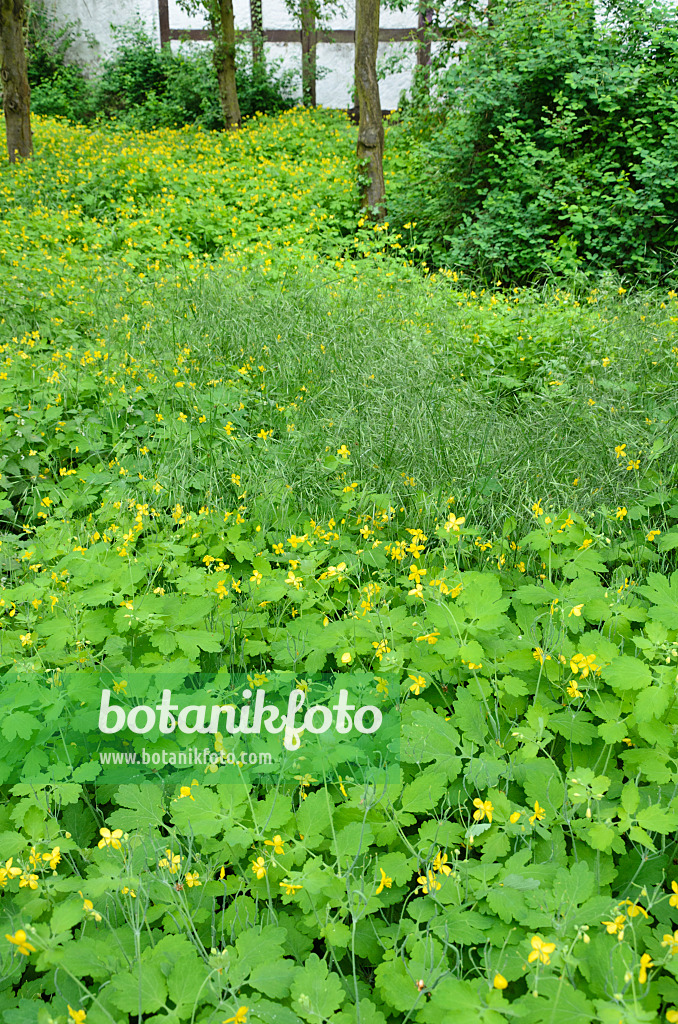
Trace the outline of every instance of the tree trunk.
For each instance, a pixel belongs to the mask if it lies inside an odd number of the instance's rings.
[[[419,11],[418,20],[417,68],[415,76],[415,86],[418,93],[424,101],[428,104],[430,89],[431,41],[427,34],[433,18],[433,12],[429,7]]]
[[[357,101],[359,109],[359,124],[357,150],[362,204],[376,219],[381,220],[385,217],[383,165],[384,133],[376,68],[379,27],[379,0],[357,0],[356,9],[355,52],[355,73]]]
[[[237,94],[235,72],[236,68],[235,57],[235,34],[233,0],[218,0],[219,23],[216,28],[213,61],[217,75],[220,97],[226,130],[240,128],[241,116]]]
[[[24,0],[0,0],[0,72],[6,128],[7,147],[10,163],[14,163],[17,157],[24,159],[32,156],[32,140],[30,122],[30,89],[27,76],[26,59],[23,36],[23,29],[25,17]]]
[[[317,36],[316,31],[316,15],[314,0],[301,0],[301,34],[302,56],[302,94],[304,106],[316,106],[316,78],[317,74],[316,57]]]
[[[253,65],[264,64],[264,49],[262,0],[250,0],[251,29],[252,33],[251,40]]]

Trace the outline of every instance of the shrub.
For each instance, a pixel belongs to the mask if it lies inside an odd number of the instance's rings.
[[[30,9],[28,44],[28,66],[34,112],[82,122],[97,118],[112,118],[140,130],[194,124],[214,130],[224,127],[217,81],[208,49],[185,49],[175,54],[169,47],[160,50],[139,23],[118,28],[115,50],[103,63],[91,82],[81,66],[69,59],[69,49],[80,35],[74,22],[59,26],[40,4],[36,3]],[[259,112],[278,113],[294,105],[295,73],[281,70],[278,62],[265,65],[253,64],[249,47],[243,43],[237,49],[237,88],[243,118]]]
[[[391,206],[401,221],[416,221],[420,242],[428,245],[434,261],[521,279],[543,277],[555,269],[571,271],[580,265],[649,275],[672,268],[678,240],[675,166],[678,161],[678,120],[675,109],[675,81],[678,68],[678,23],[674,12],[657,7],[647,10],[634,0],[607,10],[605,18],[594,22],[591,6],[551,5],[544,0],[520,0],[496,8],[494,24],[479,31],[462,58],[448,66],[439,80],[442,126],[433,128],[408,173],[410,180]]]
[[[29,81],[31,88],[31,106],[34,113],[62,116],[74,121],[87,120],[93,113],[91,88],[80,65],[68,59],[68,51],[79,36],[76,23],[58,25],[41,4],[33,3],[29,8],[27,43],[27,60]]]
[[[217,80],[208,49],[187,48],[175,54],[167,47],[160,51],[140,27],[128,27],[120,32],[116,51],[104,64],[96,85],[96,106],[99,113],[119,120],[143,130],[193,123],[208,129],[218,129],[223,127]],[[276,64],[264,67],[251,64],[251,56],[245,46],[240,46],[237,58],[237,85],[241,112],[245,118],[257,112],[278,112],[292,106],[292,76],[289,72],[281,74]]]

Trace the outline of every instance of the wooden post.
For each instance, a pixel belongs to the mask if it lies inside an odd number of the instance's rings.
[[[315,0],[302,0],[301,11],[301,37],[302,59],[302,93],[304,105],[314,107],[316,103],[316,50],[317,42]]]
[[[158,5],[159,29],[161,47],[168,44],[170,40],[170,26],[169,17],[168,0],[159,0]]]

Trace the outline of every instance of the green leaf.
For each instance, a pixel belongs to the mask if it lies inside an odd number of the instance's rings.
[[[602,671],[603,678],[616,690],[642,689],[650,686],[652,682],[652,675],[649,665],[637,658],[623,655],[616,658],[606,667]]]
[[[10,712],[7,716],[3,717],[1,730],[6,739],[10,742],[18,738],[28,740],[40,727],[40,723],[38,719],[35,715],[19,710],[15,710]]]
[[[420,774],[410,783],[405,786],[402,794],[400,806],[403,811],[410,811],[430,814],[444,794],[447,788],[446,778],[439,773],[434,773],[425,772]]]
[[[52,935],[56,936],[63,932],[68,931],[83,918],[83,905],[81,900],[76,901],[67,901],[57,905],[50,921],[50,927]]]
[[[107,996],[118,1009],[131,1014],[156,1012],[164,1005],[167,997],[167,987],[163,973],[155,964],[145,962],[128,971],[117,973],[107,991]]]
[[[638,695],[634,709],[634,714],[637,722],[648,722],[654,718],[661,718],[668,705],[670,697],[669,687],[665,686],[661,687],[653,685]]]
[[[623,787],[621,795],[621,803],[623,808],[629,815],[633,815],[639,806],[640,795],[637,785],[632,781],[628,781]]]
[[[258,964],[252,971],[248,979],[247,984],[273,999],[283,999],[289,995],[291,983],[295,972],[295,966],[292,960],[278,958]]]
[[[188,956],[184,955],[181,960],[173,966],[167,980],[169,998],[175,1003],[176,1009],[179,1014],[191,1011],[198,1001],[206,1001],[210,993],[207,983],[209,970],[196,954]]]
[[[649,832],[656,832],[664,835],[668,835],[674,832],[678,829],[678,813],[667,810],[658,805],[654,805],[640,810],[637,815],[637,821],[639,826]]]
[[[419,1003],[422,1007],[417,1018],[425,1024],[459,1024],[504,1024],[505,1016],[486,1008],[478,990],[478,986],[472,982],[445,977],[434,989],[429,1002]]]
[[[408,974],[402,961],[399,957],[395,959],[382,961],[375,970],[375,985],[384,1003],[401,1012],[409,1012],[416,1003],[420,1004],[424,1001],[420,999],[416,986],[416,980]]]
[[[594,849],[602,851],[606,851],[610,849],[616,835],[615,830],[601,822],[593,822],[586,831],[585,836],[587,843]]]
[[[346,997],[339,977],[334,972],[330,973],[324,960],[320,959],[315,953],[311,953],[307,959],[304,967],[297,970],[291,989],[293,1009],[309,1024],[321,1024],[337,1010]]]
[[[143,785],[124,784],[119,786],[115,796],[116,802],[124,808],[113,812],[110,816],[110,822],[114,828],[121,828],[125,831],[147,831],[149,827],[159,827],[163,822],[164,810],[162,802],[162,791],[160,787],[153,785]]]
[[[648,577],[648,583],[637,588],[655,607],[651,617],[659,619],[668,629],[678,629],[678,570],[676,570],[669,579],[657,573],[651,573]]]

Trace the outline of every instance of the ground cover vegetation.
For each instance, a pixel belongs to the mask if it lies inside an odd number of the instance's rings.
[[[450,268],[430,272],[415,226],[366,223],[355,207],[355,129],[339,112],[297,110],[252,118],[240,133],[88,126],[35,118],[35,159],[4,171],[0,184],[1,631],[0,1011],[11,1023],[322,1024],[559,1022],[678,1021],[677,694],[678,652],[678,294],[670,287],[641,289],[610,274],[540,287],[474,283]],[[399,704],[401,780],[373,788],[343,769],[325,780],[308,771],[302,745],[293,778],[265,784],[243,767],[239,783],[216,785],[202,766],[185,785],[100,782],[93,698],[104,684],[127,709],[156,697],[166,671],[184,677],[211,672],[218,701],[248,687],[284,688],[300,677],[312,698],[329,671],[380,706]],[[386,139],[386,195],[397,193],[414,155]],[[65,714],[82,725],[64,746],[58,728]]]

